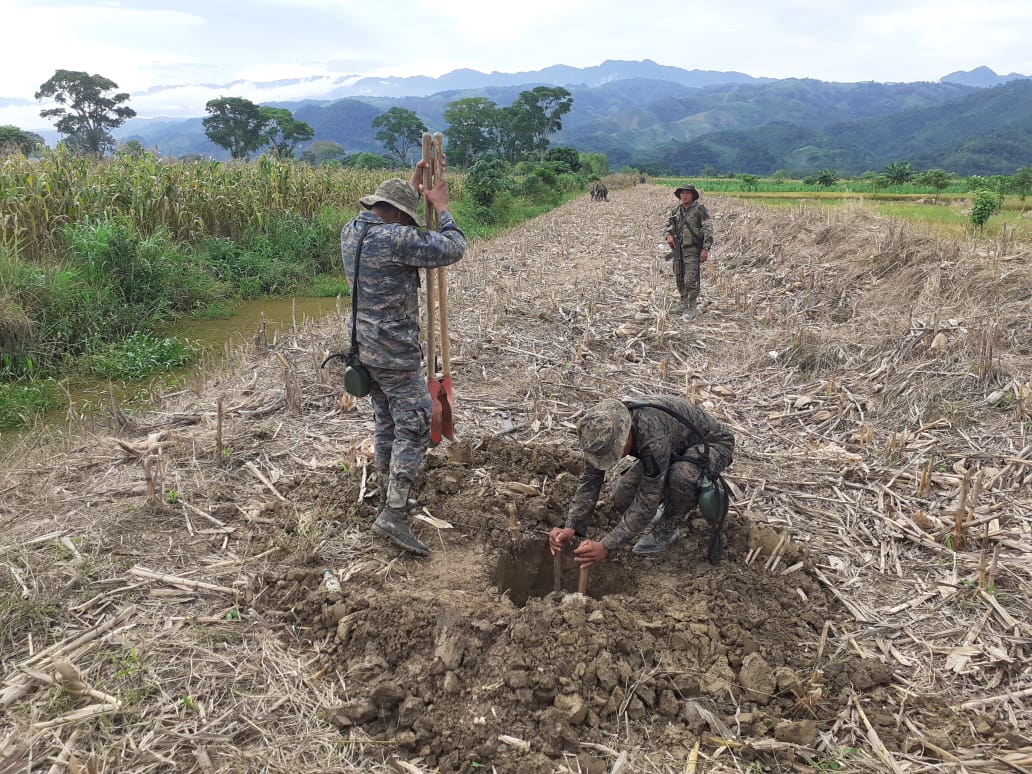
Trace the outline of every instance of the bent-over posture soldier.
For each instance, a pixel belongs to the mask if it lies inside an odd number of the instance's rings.
[[[656,395],[625,400],[605,399],[588,410],[578,423],[579,442],[586,460],[564,527],[552,529],[549,537],[552,554],[561,552],[563,544],[577,536],[583,537],[594,520],[594,510],[600,496],[607,471],[629,454],[638,461],[612,481],[610,504],[624,514],[617,526],[599,541],[584,539],[574,552],[576,562],[588,566],[605,560],[610,551],[632,544],[634,554],[645,555],[660,553],[678,541],[681,525],[699,504],[700,483],[705,476],[715,477],[733,461],[734,437],[729,429],[691,401],[675,396]],[[723,530],[723,515],[712,525],[714,530]],[[719,561],[719,556],[710,548],[710,561]],[[650,532],[642,534],[659,514]]]

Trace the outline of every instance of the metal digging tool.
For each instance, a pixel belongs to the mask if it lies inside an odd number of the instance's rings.
[[[427,340],[427,382],[432,401],[431,430],[431,443],[437,445],[443,437],[454,440],[453,407],[453,387],[450,366],[450,342],[448,334],[448,309],[446,268],[427,268],[426,275]],[[422,137],[422,159],[428,163],[423,172],[424,190],[428,190],[444,179],[445,169],[443,149],[443,135],[424,133]],[[425,202],[425,217],[428,228],[435,230],[439,229],[439,215],[429,202]],[[437,376],[437,343],[440,347],[442,376]]]

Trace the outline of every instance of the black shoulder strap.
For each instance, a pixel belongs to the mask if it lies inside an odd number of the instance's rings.
[[[354,278],[351,290],[352,306],[351,345],[348,354],[336,353],[330,354],[322,363],[320,367],[324,367],[330,361],[339,358],[350,365],[358,356],[357,327],[357,312],[359,289],[360,258],[364,241],[370,226],[369,222],[363,222],[360,227],[360,234],[356,252]]]
[[[358,353],[357,330],[357,313],[359,290],[360,261],[363,243],[369,228],[369,224],[364,222],[362,225],[359,240],[356,251],[354,281],[352,291],[352,316],[351,347],[348,354],[349,358],[357,357]]]
[[[644,408],[653,408],[664,412],[678,420],[683,425],[693,430],[696,430],[695,425],[678,412],[665,406],[640,399],[627,399],[621,402],[631,411]],[[709,444],[703,440],[705,463],[709,467]]]

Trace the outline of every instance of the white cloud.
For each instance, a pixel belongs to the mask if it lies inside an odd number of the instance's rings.
[[[322,75],[327,83],[335,76],[439,76],[457,68],[506,72],[531,71],[558,64],[587,68],[608,59],[642,60],[689,69],[741,71],[755,76],[812,78],[843,81],[895,81],[936,80],[947,73],[986,65],[1001,73],[1032,73],[1032,2],[1013,0],[977,5],[967,0],[778,0],[741,0],[735,3],[671,3],[667,0],[526,0],[504,4],[470,0],[393,0],[389,21],[379,7],[351,0],[7,0],[0,12],[6,33],[0,55],[0,97],[27,99],[29,105],[0,107],[0,120],[29,128],[50,126],[39,118],[32,94],[59,68],[102,74],[133,94],[131,106],[141,114],[203,114],[203,103],[217,94],[190,84],[219,84],[244,79],[264,81]],[[322,96],[314,81],[306,86],[284,87],[278,96],[234,86],[234,95],[286,100]],[[144,96],[140,93],[158,85],[184,85],[181,89]]]

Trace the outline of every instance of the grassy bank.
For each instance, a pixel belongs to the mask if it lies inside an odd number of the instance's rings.
[[[146,155],[94,160],[58,149],[37,160],[14,156],[0,160],[0,396],[0,428],[22,425],[36,412],[59,405],[64,398],[57,379],[70,374],[91,374],[116,380],[137,379],[188,363],[198,352],[190,343],[159,336],[158,331],[170,321],[189,316],[216,319],[230,315],[234,301],[295,293],[330,296],[348,292],[340,267],[339,232],[359,209],[358,200],[388,176],[409,177],[410,170],[376,171],[323,167],[263,158],[251,163],[169,162]],[[466,196],[466,175],[454,173],[449,177],[454,215],[470,238],[483,238],[551,209],[585,190],[589,178],[548,164],[527,164],[502,170],[489,184],[474,180],[474,196]]]

